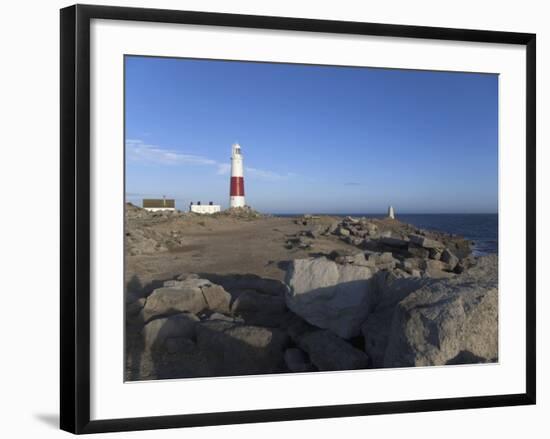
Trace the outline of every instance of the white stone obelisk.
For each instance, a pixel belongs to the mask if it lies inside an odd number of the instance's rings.
[[[393,219],[395,219],[395,214],[393,206],[390,205],[388,209],[388,218]]]
[[[243,164],[243,157],[241,153],[241,149],[240,144],[236,143],[232,145],[231,166],[230,195],[230,208],[245,207]]]

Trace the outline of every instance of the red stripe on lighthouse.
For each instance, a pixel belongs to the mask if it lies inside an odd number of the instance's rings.
[[[230,189],[230,196],[244,196],[244,180],[243,176],[239,177],[232,176],[231,178]]]

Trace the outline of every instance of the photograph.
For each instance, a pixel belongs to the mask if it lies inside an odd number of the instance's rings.
[[[1,369],[3,413],[0,437],[51,439],[83,434],[100,438],[209,439],[335,439],[342,435],[415,439],[456,439],[545,437],[550,417],[550,379],[539,379],[550,366],[550,327],[542,300],[550,289],[550,277],[544,276],[550,245],[550,152],[550,90],[543,81],[550,76],[550,28],[544,2],[461,2],[455,9],[434,0],[375,2],[225,1],[221,0],[49,2],[5,2],[2,32],[4,62],[2,88],[4,146],[2,160],[4,308]]]
[[[124,378],[125,382],[255,375],[336,372],[370,369],[428,367],[490,367],[499,363],[499,77],[498,73],[415,70],[352,66],[128,55],[124,55],[124,167],[124,298]]]

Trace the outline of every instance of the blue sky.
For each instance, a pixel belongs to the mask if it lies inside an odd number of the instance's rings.
[[[141,198],[165,196],[176,199],[178,208],[186,209],[190,201],[213,202],[227,208],[229,195],[229,163],[231,143],[240,142],[244,157],[246,202],[260,211],[274,213],[383,213],[391,203],[398,213],[492,213],[498,211],[498,75],[484,74],[411,71],[401,70],[139,57],[126,57],[125,89],[126,129],[126,199],[141,206]]]

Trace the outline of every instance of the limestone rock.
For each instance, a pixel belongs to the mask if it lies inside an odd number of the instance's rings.
[[[421,235],[411,234],[409,237],[410,242],[418,246],[428,249],[435,249],[435,248],[439,249],[443,249],[444,245],[440,242],[426,237]]]
[[[184,289],[174,288],[160,288],[155,290],[148,298],[142,311],[143,319],[146,323],[153,318],[158,317],[167,316],[186,311],[194,313],[197,313],[206,308],[206,302],[202,294],[201,289],[197,288],[188,288]]]
[[[368,222],[365,222],[364,227],[369,233],[373,233],[377,232],[378,228],[376,224]]]
[[[374,264],[372,265],[377,265],[391,263],[395,261],[391,252],[379,252],[367,251],[364,253],[368,262]]]
[[[356,249],[348,249],[342,250],[340,249],[332,251],[329,255],[329,258],[333,260],[339,264],[349,264],[366,265],[367,263],[365,256],[363,252]]]
[[[407,248],[409,244],[409,241],[407,240],[402,239],[393,237],[381,237],[380,239],[379,237],[379,242],[383,244],[391,247],[400,248]]]
[[[194,328],[196,323],[199,319],[194,314],[186,313],[179,313],[169,317],[152,320],[143,327],[142,332],[144,343],[145,349],[160,348],[168,338],[175,337],[191,338],[195,332]]]
[[[262,293],[271,295],[284,297],[288,287],[283,283],[275,279],[263,278],[259,276],[251,274],[237,274],[225,275],[209,274],[204,276],[214,283],[223,287],[227,291],[231,293],[235,291],[250,290],[255,290]]]
[[[342,226],[340,226],[336,229],[335,233],[341,236],[346,237],[350,235],[350,231],[346,228]]]
[[[440,248],[433,248],[429,249],[429,258],[435,260],[440,260],[442,253],[442,249]]]
[[[340,238],[342,239],[346,242],[350,244],[355,246],[359,246],[363,244],[364,240],[363,238],[350,236]]]
[[[206,302],[207,306],[209,310],[221,313],[230,313],[230,307],[231,295],[222,287],[218,285],[212,284],[201,286],[201,290]]]
[[[346,216],[344,219],[344,222],[350,224],[356,224],[360,223],[360,220],[356,218],[350,216]]]
[[[422,261],[421,269],[422,268],[427,276],[433,278],[447,278],[452,277],[455,275],[449,272],[449,267],[446,263],[442,262],[444,261],[427,259]]]
[[[177,278],[177,280],[181,280],[179,281],[190,279],[199,279],[200,277],[198,274],[194,273],[181,273]],[[164,285],[167,286],[169,285]]]
[[[442,252],[441,257],[441,261],[445,262],[448,266],[449,271],[450,270],[454,270],[458,263],[459,262],[459,258],[452,253],[449,249],[446,249]]]
[[[207,358],[210,366],[216,375],[234,375],[268,373],[284,371],[284,352],[287,346],[288,338],[285,333],[277,329],[238,324],[220,320],[203,321],[196,326],[197,334],[197,345],[199,349]]]
[[[420,279],[412,278],[396,281],[385,293],[384,297],[374,313],[369,316],[362,329],[365,340],[365,350],[371,356],[374,367],[401,367],[438,365],[474,362],[491,362],[498,360],[498,266],[496,254],[481,258],[477,266],[452,279]]]
[[[408,250],[409,253],[414,257],[422,259],[426,259],[429,258],[430,252],[429,250],[422,247],[418,247],[413,245],[409,245]]]
[[[172,280],[168,280],[163,282],[163,287],[170,288],[183,288],[181,287],[185,286],[185,280],[179,280],[176,279]]]
[[[221,313],[215,312],[208,316],[209,321],[210,320],[221,320],[231,322],[243,322],[243,320],[237,317],[233,317]]]
[[[432,365],[441,365],[451,361],[456,362],[456,357],[469,353],[484,361],[495,361],[498,356],[497,317],[497,288],[479,290],[477,286],[446,289],[442,284],[436,287],[419,290],[401,303],[394,317],[394,323],[385,358],[385,364],[390,367],[401,365],[425,366]]]
[[[329,329],[343,338],[349,338],[359,334],[361,325],[369,312],[372,298],[376,293],[374,284],[372,280],[373,271],[368,267],[338,264],[325,258],[299,259],[292,261],[286,274],[286,280],[290,290],[286,297],[287,307],[313,325],[325,329]]]
[[[281,320],[281,326],[289,336],[295,344],[299,338],[303,335],[308,332],[314,331],[319,329],[317,327],[313,326],[307,322],[299,316],[291,312],[290,312],[285,315],[285,318]]]
[[[343,370],[362,369],[368,367],[368,358],[365,353],[355,348],[347,342],[333,334],[332,332],[324,330],[319,330],[304,334],[298,341],[300,348],[307,352],[312,362],[320,371]]]
[[[262,312],[280,313],[286,311],[286,306],[284,297],[278,296],[273,296],[259,293],[254,290],[243,290],[234,302],[232,306],[232,312],[236,314]]]
[[[231,309],[233,314],[242,318],[248,324],[270,327],[278,327],[284,318],[287,311],[285,300],[283,296],[274,296],[257,292],[256,290],[245,290],[239,293],[232,305]]]
[[[143,320],[147,322],[153,318],[172,315],[177,313],[184,312],[198,313],[205,309],[224,313],[229,311],[229,306],[230,296],[223,288],[204,279],[188,279],[184,281],[178,281],[177,287],[165,287],[154,290],[150,296],[148,296],[142,311]]]
[[[139,313],[143,308],[145,304],[146,300],[145,298],[140,298],[126,305],[126,312],[129,317],[133,317],[139,314]]]
[[[371,361],[372,367],[377,368],[384,367],[384,357],[390,332],[393,315],[396,307],[398,303],[414,291],[420,288],[430,282],[435,282],[435,280],[418,276],[406,278],[398,277],[393,272],[378,272],[375,278],[378,284],[378,288],[381,292],[379,295],[374,311],[370,314],[361,328],[365,341],[365,350]]]
[[[355,265],[360,266],[375,268],[377,266],[376,265],[373,260],[368,260],[363,252],[361,252],[356,254],[350,262],[351,263]]]
[[[328,234],[332,234],[335,233],[339,226],[339,223],[337,222],[332,222],[327,229],[326,233]]]
[[[194,352],[196,349],[196,345],[191,339],[183,337],[171,337],[167,338],[164,344],[167,352],[172,354],[177,353],[189,354]]]
[[[412,274],[413,269],[414,270],[418,270],[424,265],[423,260],[424,259],[414,258],[410,258],[404,260],[401,265],[403,269],[407,272]]]
[[[301,350],[297,348],[290,348],[285,351],[284,356],[285,363],[288,369],[292,372],[301,372],[312,371],[313,367],[306,354]]]
[[[322,234],[326,231],[326,227],[316,226],[312,228],[303,232],[304,236],[314,239],[316,239]]]

